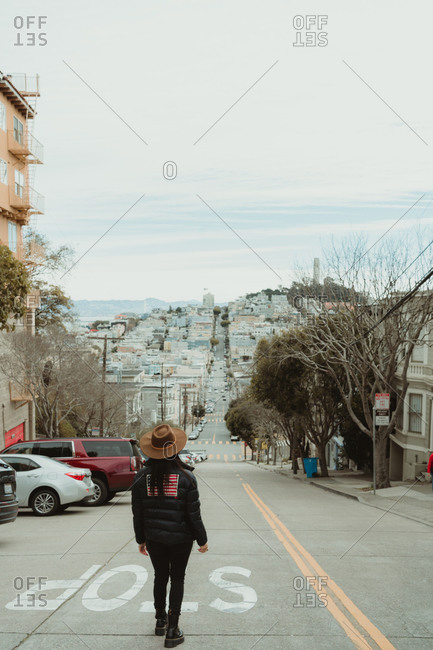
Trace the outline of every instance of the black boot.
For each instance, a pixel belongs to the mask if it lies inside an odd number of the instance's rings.
[[[156,610],[155,617],[156,618],[155,635],[162,636],[166,633],[167,621],[167,615],[165,610]]]
[[[170,609],[169,611],[168,616],[168,626],[164,647],[169,648],[173,648],[182,643],[183,643],[184,639],[183,631],[179,629],[178,624],[179,618],[179,614],[172,614]]]

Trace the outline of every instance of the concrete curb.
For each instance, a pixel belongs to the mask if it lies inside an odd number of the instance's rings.
[[[387,513],[389,513],[427,526],[433,529],[433,524],[417,517],[412,516],[392,509],[395,502],[391,503],[390,507],[386,507],[377,503],[372,503],[366,499],[361,495],[352,494],[342,489],[318,483],[310,480],[302,476],[293,475],[291,476],[286,472],[281,470],[281,468],[275,469],[271,466],[263,465],[259,465],[254,461],[245,461],[251,465],[268,471],[272,471],[275,473],[290,479],[295,479],[329,492],[357,501],[363,505],[375,508]],[[388,497],[378,497],[385,499]]]

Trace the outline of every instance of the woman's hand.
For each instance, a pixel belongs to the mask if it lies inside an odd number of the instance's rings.
[[[204,553],[208,551],[208,545],[207,543],[204,545],[199,547],[198,550],[199,552]]]
[[[138,549],[140,553],[146,556],[148,556],[148,553],[146,547],[146,543],[143,543],[138,545]]]

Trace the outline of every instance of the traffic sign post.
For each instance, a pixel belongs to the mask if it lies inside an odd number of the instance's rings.
[[[390,393],[375,393],[375,404],[373,408],[373,489],[375,495],[376,493],[376,426],[382,426],[389,424]]]
[[[390,397],[389,393],[376,393],[375,396],[375,405],[376,409],[384,409],[389,410],[389,407]]]

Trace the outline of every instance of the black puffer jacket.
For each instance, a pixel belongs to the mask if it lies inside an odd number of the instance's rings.
[[[207,543],[207,535],[201,517],[199,495],[196,480],[189,469],[182,470],[174,464],[170,470],[169,479],[163,500],[153,495],[150,484],[151,465],[147,465],[138,472],[131,490],[132,496],[133,523],[136,540],[138,544],[151,540],[170,545],[197,540],[199,547]]]

